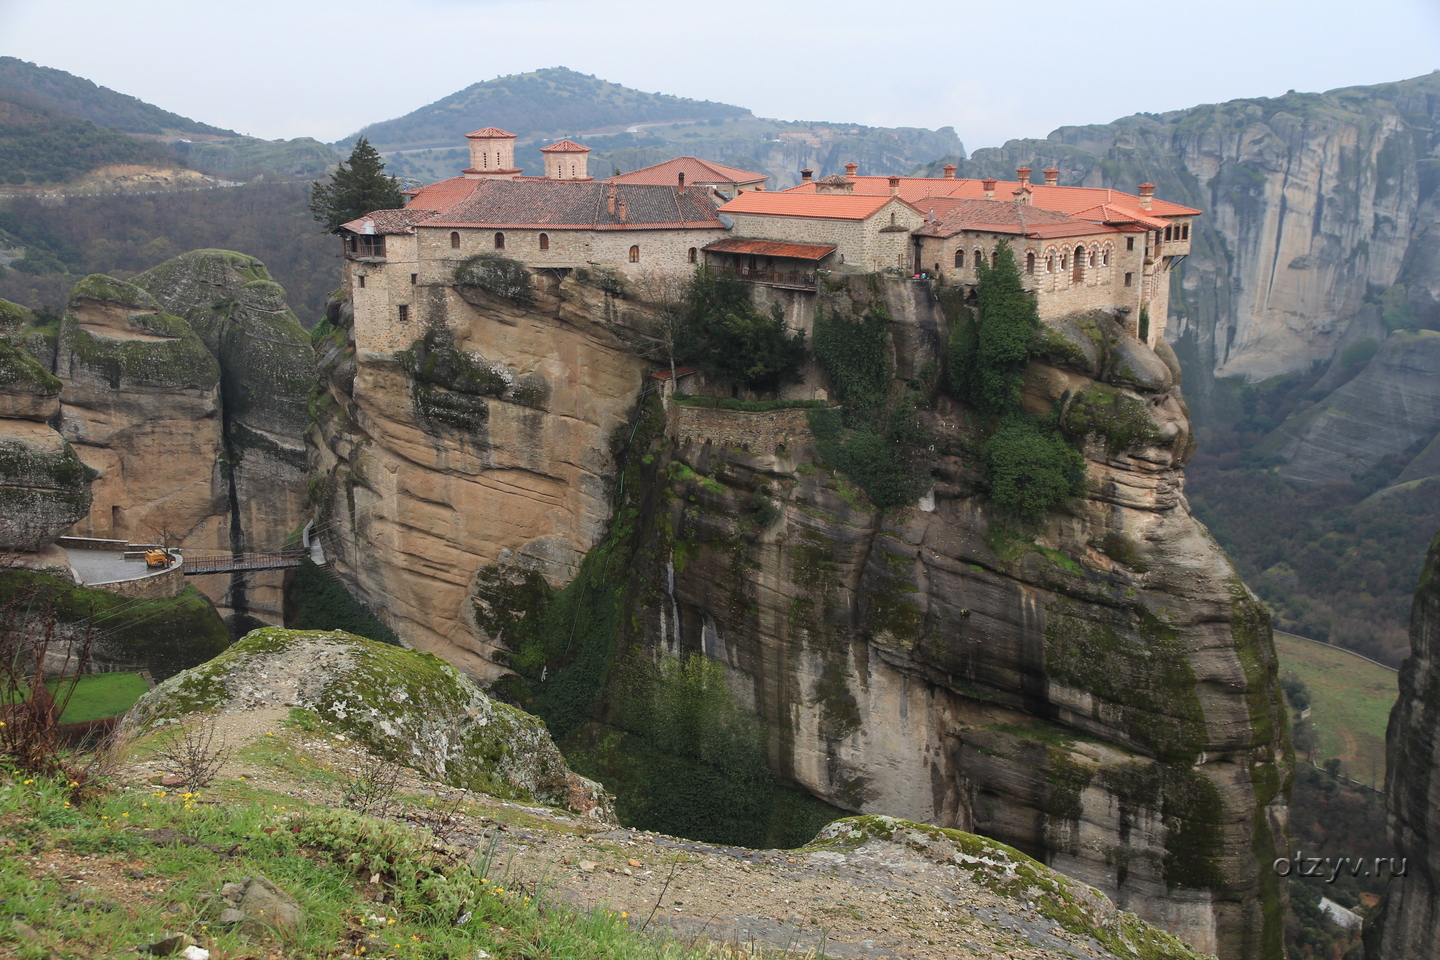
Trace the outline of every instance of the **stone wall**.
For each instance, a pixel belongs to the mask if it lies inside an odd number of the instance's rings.
[[[882,208],[866,220],[845,220],[810,217],[765,216],[750,214],[732,214],[735,236],[799,243],[832,244],[837,247],[835,258],[848,266],[870,271],[894,268],[908,274],[912,267],[912,231],[922,226],[925,217],[907,204],[897,201]],[[892,225],[903,229],[889,230]]]
[[[178,560],[169,569],[150,575],[128,580],[91,584],[89,586],[128,598],[146,600],[176,597],[185,589],[185,578],[183,570],[183,560]]]
[[[811,440],[807,418],[809,410],[801,408],[782,409],[766,411],[745,411],[721,409],[673,403],[669,412],[671,433],[679,440],[739,449],[752,454],[773,455],[795,450],[798,446]]]

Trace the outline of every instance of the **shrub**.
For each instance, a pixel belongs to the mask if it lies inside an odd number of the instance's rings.
[[[768,317],[751,303],[749,286],[733,276],[718,275],[706,268],[700,268],[691,282],[686,295],[685,315],[679,328],[676,347],[677,360],[694,365],[709,375],[752,389],[774,389],[784,382],[798,382],[800,368],[807,355],[804,333],[788,334],[778,305]]]
[[[985,468],[992,500],[1004,509],[1024,518],[1037,518],[1070,497],[1079,495],[1084,489],[1084,461],[1081,455],[1064,441],[1052,424],[1019,412],[1008,415],[988,441],[985,459]]]
[[[1003,241],[996,248],[997,261],[994,268],[981,264],[977,289],[977,321],[960,320],[952,326],[949,348],[949,383],[952,394],[986,413],[1002,414],[1018,405],[1023,370],[1033,351],[1036,331],[1040,323],[1035,300],[1023,287],[1020,273],[1008,244]]]
[[[500,297],[523,302],[533,301],[535,297],[529,272],[521,262],[493,253],[483,253],[466,260],[455,269],[453,276],[456,286],[476,288]]]
[[[342,584],[307,558],[301,563],[287,592],[287,627],[295,629],[341,630],[384,643],[400,646],[399,637],[367,608],[349,594]]]
[[[891,377],[888,349],[888,326],[891,319],[882,306],[875,306],[861,321],[849,321],[836,314],[817,313],[814,324],[814,353],[825,369],[846,409],[846,424],[853,427],[885,402]]]

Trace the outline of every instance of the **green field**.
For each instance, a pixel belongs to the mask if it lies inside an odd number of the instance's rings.
[[[1358,780],[1379,782],[1384,773],[1385,733],[1390,711],[1397,697],[1397,672],[1361,659],[1340,649],[1276,631],[1275,642],[1281,667],[1299,675],[1310,691],[1312,702],[1310,718],[1319,732],[1320,746],[1316,753],[1317,763],[1332,757],[1340,757],[1346,774]]]
[[[73,723],[123,715],[147,689],[146,681],[136,673],[107,673],[88,675],[80,678],[61,719],[61,723]],[[56,691],[56,697],[62,697],[63,693]]]

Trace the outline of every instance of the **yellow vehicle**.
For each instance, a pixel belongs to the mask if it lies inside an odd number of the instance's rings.
[[[161,549],[146,550],[145,557],[148,568],[167,568],[173,564],[174,560],[165,550]]]

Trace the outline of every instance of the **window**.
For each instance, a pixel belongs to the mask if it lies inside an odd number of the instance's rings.
[[[1084,246],[1077,246],[1074,251],[1072,282],[1082,282],[1084,279],[1084,272],[1086,260],[1086,252]]]
[[[998,267],[998,249],[991,252],[991,268],[994,269]]]
[[[460,246],[460,234],[456,231],[452,231],[450,235],[450,247],[457,250]]]
[[[538,239],[538,248],[542,251],[547,251],[549,248],[549,238],[547,233],[540,233]]]
[[[1053,253],[1048,255],[1047,255],[1045,263],[1045,271],[1047,274],[1054,272],[1054,261],[1055,259]]]
[[[398,310],[399,321],[402,323],[407,323],[409,319],[409,305],[399,305]]]
[[[362,274],[358,276],[358,284],[361,289],[365,288],[366,284],[366,276]]]
[[[349,239],[348,244],[348,251],[352,254],[358,253],[358,238],[352,235]]]
[[[1179,228],[1181,232],[1180,239],[1184,241],[1188,241],[1190,229],[1187,223]]]
[[[974,252],[974,269],[978,271],[982,265],[982,253],[978,248]]]
[[[494,248],[503,250],[505,247],[505,236],[503,232],[496,232],[494,235]]]
[[[688,261],[695,264],[698,260],[698,250],[694,247],[688,248]]]
[[[385,239],[383,235],[363,235],[358,237],[358,248],[355,252],[359,256],[381,258],[385,258]]]
[[[1107,267],[1110,265],[1110,248],[1107,246],[1102,253],[1102,266]]]
[[[1069,261],[1068,254],[1062,254],[1060,258],[1060,271],[1063,272],[1068,269],[1068,263]]]
[[[963,269],[964,265],[965,257],[964,251],[960,250],[957,250],[954,256],[954,265],[956,269]]]
[[[416,285],[418,282],[418,274],[412,273],[410,276],[410,281],[411,285]]]
[[[1134,251],[1134,237],[1126,237],[1126,247],[1127,251]]]
[[[1026,257],[1026,273],[1032,275],[1035,273],[1036,256],[1034,252],[1027,252]]]
[[[1164,240],[1168,242],[1172,240],[1172,232],[1173,228],[1170,226],[1164,227]]]
[[[1124,278],[1124,287],[1131,287],[1132,285],[1133,274],[1130,272],[1126,272]]]
[[[640,249],[638,245],[632,245],[629,250],[629,262],[634,263],[638,263],[640,260]]]

